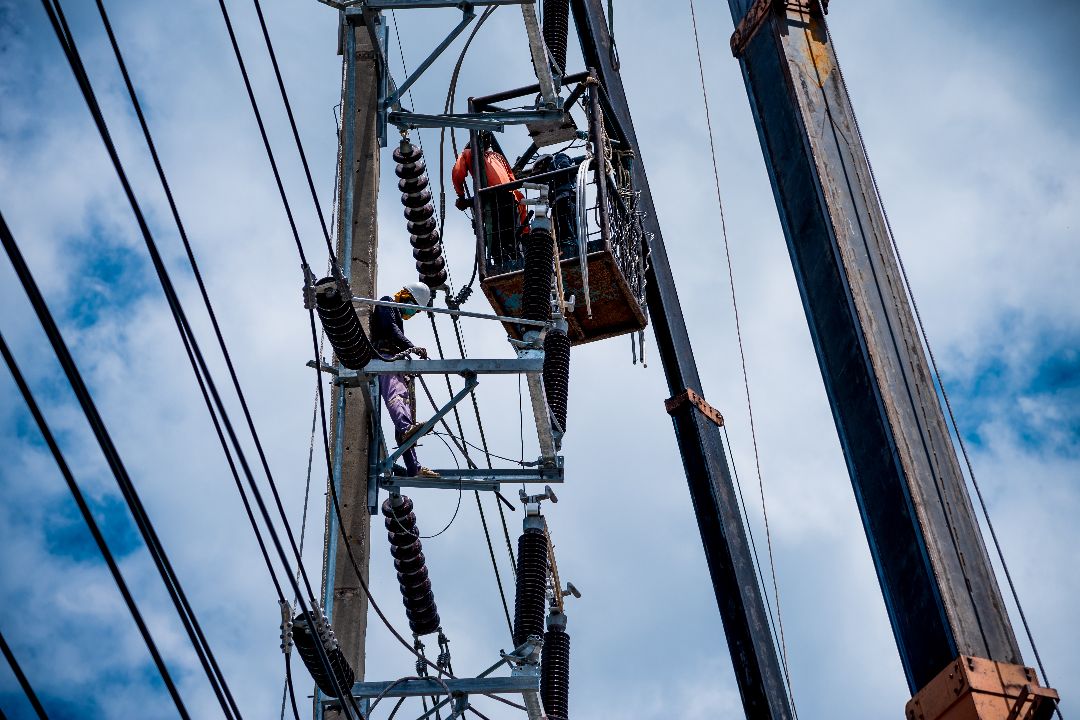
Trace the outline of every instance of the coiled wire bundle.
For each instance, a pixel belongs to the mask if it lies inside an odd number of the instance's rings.
[[[546,398],[550,411],[556,422],[560,431],[566,431],[571,341],[565,332],[559,329],[553,329],[547,333],[544,342],[544,361],[542,374]]]
[[[441,621],[434,598],[417,526],[413,502],[406,496],[388,498],[382,505],[382,513],[385,517],[385,522],[400,589],[410,627],[414,635],[421,636],[439,631]]]
[[[408,139],[403,139],[393,154],[401,193],[401,201],[404,206],[413,253],[420,281],[433,289],[445,285],[448,276],[441,238],[434,216],[434,207],[429,177],[421,149],[411,144]]]
[[[540,694],[544,710],[549,720],[568,720],[570,638],[565,629],[565,616],[559,615],[559,622],[553,623],[549,617],[548,630],[544,636],[544,641],[541,674]]]
[[[546,321],[551,320],[551,286],[554,270],[554,249],[553,238],[547,230],[534,228],[531,232],[523,236],[524,248],[524,260],[522,302],[522,317],[529,320]]]
[[[348,693],[351,689],[356,676],[337,643],[329,626],[324,626],[321,639],[317,628],[314,632],[309,625],[305,616],[301,614],[293,620],[292,637],[297,651],[312,677],[321,691],[329,697],[339,697],[333,679],[327,672],[320,660],[316,643],[322,643],[337,682],[336,686]]]
[[[544,621],[549,563],[547,536],[543,529],[528,526],[519,538],[513,637],[515,646],[519,646],[531,636],[542,636],[544,632]]]
[[[317,282],[314,287],[315,293],[315,307],[327,337],[343,367],[354,370],[361,370],[377,354],[365,332],[349,297],[343,297],[337,280],[331,276]]]

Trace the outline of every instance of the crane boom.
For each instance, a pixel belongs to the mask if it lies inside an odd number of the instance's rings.
[[[731,46],[740,63],[808,323],[908,684],[916,698],[962,658],[986,660],[1001,667],[1020,667],[1021,655],[977,521],[922,346],[867,157],[824,18],[829,3],[821,0],[728,0],[736,27]],[[1054,704],[1023,700],[1000,705],[1016,717],[1043,716]],[[942,715],[922,707],[917,716],[931,720]],[[962,717],[1000,717],[973,713]]]

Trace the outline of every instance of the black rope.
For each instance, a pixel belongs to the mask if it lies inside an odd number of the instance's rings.
[[[0,334],[0,350],[15,382],[72,495],[82,517],[96,545],[101,553],[131,615],[137,626],[164,684],[182,716],[188,716],[183,702],[153,638],[109,548],[79,486],[76,481],[65,458],[26,381],[2,334]],[[5,644],[5,655],[9,654]],[[9,656],[9,663],[15,659]]]
[[[2,632],[0,632],[0,650],[6,659],[25,695],[40,720],[48,720],[48,717],[37,695],[10,648],[5,639]],[[5,345],[5,358],[7,356]],[[182,704],[177,707],[182,707]]]

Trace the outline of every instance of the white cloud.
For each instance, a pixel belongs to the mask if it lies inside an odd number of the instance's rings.
[[[963,383],[991,360],[1012,367],[1039,357],[1039,331],[1076,332],[1078,143],[1039,93],[1024,91],[1040,69],[964,30],[961,16],[876,2],[836,6],[829,17],[891,216],[942,368]],[[10,4],[0,74],[0,205],[58,313],[94,293],[108,301],[94,327],[64,330],[247,716],[277,716],[281,674],[274,595],[155,281],[139,268],[116,283],[126,287],[138,272],[147,294],[127,300],[103,287],[83,258],[106,246],[145,254],[128,210],[40,10]],[[881,717],[898,713],[907,693],[821,382],[737,65],[726,51],[731,18],[721,5],[699,8],[739,299],[796,698],[804,716]],[[574,717],[739,717],[738,696],[669,420],[661,407],[667,388],[652,340],[648,369],[630,367],[625,338],[574,351],[567,483],[549,516],[563,574],[586,593],[571,605]],[[110,8],[288,510],[296,523],[303,498],[312,395],[306,317],[299,305],[298,261],[216,7],[112,2]],[[765,544],[687,12],[628,2],[617,7],[616,27],[628,91],[707,396],[726,415],[760,550]],[[5,569],[0,586],[5,606],[31,620],[17,629],[3,624],[39,688],[89,694],[102,671],[121,677],[100,693],[104,717],[170,715],[166,696],[147,687],[146,655],[103,569],[49,555],[44,526],[66,494],[47,458],[6,429],[3,446],[13,452],[0,474],[6,513],[0,526]],[[1008,418],[1018,409],[998,401],[982,428],[977,467],[1053,681],[1068,699],[1080,674],[1069,601],[1078,589],[1075,437],[1058,439],[1067,456],[1020,445]],[[460,673],[485,667],[509,641],[473,499],[466,494],[453,527],[424,546]],[[267,15],[324,205],[328,210],[334,160],[332,115],[339,83],[332,10],[311,4],[266,3]],[[93,12],[70,4],[77,35],[129,169],[220,383],[226,379],[164,205]],[[81,481],[96,498],[114,488],[78,413],[69,401],[11,271],[2,263],[3,332],[39,391]],[[322,243],[249,5],[231,4],[308,254],[320,266]],[[140,552],[123,565],[198,717],[214,717],[215,705],[151,566]],[[493,17],[465,66],[459,97],[524,83],[529,71],[517,13],[504,9]],[[385,292],[413,274],[391,170],[386,169],[380,208],[380,289]],[[491,449],[515,456],[519,446],[515,384],[484,379],[480,394]],[[454,20],[453,12],[398,13],[410,69]],[[368,660],[370,680],[410,674],[412,662],[372,616]],[[405,625],[378,519],[371,560],[372,588],[392,620]],[[447,242],[459,284],[470,271],[470,230],[457,214],[447,220]],[[321,558],[322,485],[316,468],[305,557],[317,583]],[[417,495],[423,532],[438,531],[454,511],[456,496]],[[417,105],[440,109],[449,67],[440,61],[416,87]],[[472,356],[506,354],[498,331],[469,322],[468,341]],[[1048,396],[1022,396],[1018,408],[1050,432],[1059,409]],[[505,584],[510,570],[494,503],[485,504]],[[2,383],[5,429],[20,408],[12,385]],[[450,462],[432,437],[421,451],[433,464]],[[431,346],[426,321],[416,320],[406,330]],[[67,685],[49,678],[48,668],[64,667]],[[484,705],[492,719],[512,715]],[[423,133],[430,156],[437,136]],[[15,686],[3,675],[5,699]]]

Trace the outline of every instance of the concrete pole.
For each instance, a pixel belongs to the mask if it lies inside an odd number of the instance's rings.
[[[378,63],[370,35],[362,24],[342,24],[342,50],[346,57],[347,73],[342,99],[343,169],[338,199],[339,207],[337,257],[355,295],[374,297],[377,271],[377,207],[380,153],[376,130]],[[354,388],[334,388],[331,424],[331,446],[334,452],[334,477],[338,489],[347,541],[366,583],[368,579],[371,520],[367,504],[370,425],[366,386]],[[368,603],[338,529],[338,524],[328,497],[324,597],[338,641],[358,680],[364,679]],[[360,310],[365,329],[370,329],[370,313]],[[327,712],[326,718],[340,717],[336,712]],[[332,597],[326,590],[332,586]]]

